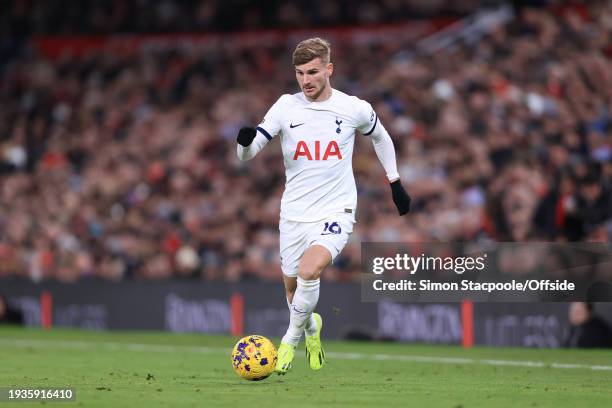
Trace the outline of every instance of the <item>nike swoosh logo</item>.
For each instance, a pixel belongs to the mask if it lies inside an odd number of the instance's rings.
[[[303,311],[299,309],[295,306],[292,306],[293,311],[297,312],[295,313],[303,314],[307,314],[307,312],[305,311]]]
[[[305,123],[299,123],[301,124],[293,125],[291,122],[290,127],[291,129],[292,127],[292,129],[302,125]]]

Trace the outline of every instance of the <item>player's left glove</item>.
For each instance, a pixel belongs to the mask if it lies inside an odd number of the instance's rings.
[[[407,214],[410,210],[411,198],[404,189],[399,179],[390,184],[392,192],[392,197],[395,204],[398,210],[400,216]]]
[[[238,143],[244,147],[246,147],[250,145],[253,141],[256,135],[256,129],[251,127],[244,127],[240,129],[240,130],[237,137],[237,143]]]

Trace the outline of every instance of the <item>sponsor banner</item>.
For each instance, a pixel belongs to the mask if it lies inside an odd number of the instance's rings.
[[[20,280],[0,280],[0,292],[7,298],[9,305],[22,311],[26,326],[42,326],[41,298],[44,292],[51,298],[51,326],[98,330],[162,330],[176,332],[232,334],[232,322],[236,314],[230,299],[238,295],[244,302],[241,310],[242,334],[260,334],[271,337],[284,335],[290,319],[282,283],[243,282],[239,283],[171,281],[158,282],[132,281],[117,283],[87,281],[70,284],[47,282],[39,284]],[[568,303],[473,303],[473,312],[466,317],[461,303],[410,303],[387,300],[371,303],[361,301],[361,285],[357,283],[337,283],[323,282],[317,311],[323,315],[325,323],[324,337],[330,339],[384,340],[438,344],[463,344],[468,330],[475,345],[502,346],[557,347],[562,345],[568,329]],[[598,314],[609,320],[612,316],[612,303],[598,303],[595,308]],[[464,320],[469,317],[470,325]]]
[[[612,245],[604,243],[506,243],[487,242],[483,243],[424,243],[417,244],[395,243],[362,243],[362,301],[377,302],[383,299],[403,302],[458,302],[467,299],[480,302],[525,302],[612,301]]]
[[[226,333],[229,332],[231,320],[231,313],[229,305],[227,301],[215,299],[195,299],[187,298],[178,293],[170,292],[164,296],[164,328],[169,331],[174,332]]]
[[[564,341],[568,334],[569,329],[568,316],[568,305],[561,303],[541,303],[535,304],[523,303],[499,304],[475,303],[474,308],[474,336],[475,344],[495,346],[522,347],[554,348],[563,346]]]
[[[244,300],[244,307],[241,311],[244,322],[243,333],[260,333],[270,336],[282,336],[286,330],[290,318],[282,283],[264,283],[248,282],[240,283],[189,281],[180,282],[172,281],[159,282],[129,281],[118,283],[85,281],[71,284],[48,282],[38,284],[19,280],[0,280],[0,293],[7,297],[12,306],[22,311],[26,326],[42,326],[40,295],[47,291],[52,297],[52,326],[89,329],[122,329],[163,330],[177,332],[221,333],[229,335],[233,318],[230,299],[232,295],[239,294]],[[324,283],[317,310],[325,316],[325,335],[329,338],[341,338],[364,333],[371,337],[376,337],[377,310],[359,301],[360,293],[358,284]]]
[[[427,343],[450,344],[461,344],[463,335],[461,318],[459,305],[455,304],[406,304],[383,301],[378,304],[378,325],[380,338],[386,338],[398,341]]]

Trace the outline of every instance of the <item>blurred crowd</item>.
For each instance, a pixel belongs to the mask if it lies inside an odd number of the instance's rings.
[[[283,93],[298,92],[289,58],[295,43],[248,50],[227,44],[207,50],[147,50],[124,57],[103,50],[84,57],[66,56],[53,61],[28,48],[4,64],[0,76],[0,275],[69,281],[85,278],[176,278],[281,280],[278,250],[278,214],[285,179],[279,140],[274,140],[253,161],[241,162],[236,157],[235,137],[240,126],[258,124],[269,106]],[[395,143],[401,179],[413,198],[413,210],[408,217],[397,217],[382,168],[367,137],[358,136],[353,161],[359,195],[357,225],[348,245],[322,279],[347,280],[358,278],[361,241],[435,242],[488,240],[501,241],[609,241],[612,234],[612,45],[612,7],[607,2],[592,2],[588,7],[556,13],[548,9],[523,9],[516,19],[472,45],[461,45],[429,55],[415,54],[411,60],[394,60],[397,52],[414,47],[412,43],[332,43],[333,87],[371,102]]]
[[[100,0],[92,1],[56,0],[36,1],[32,0],[16,0],[9,2],[0,2],[0,27],[15,33],[57,34],[76,33],[88,34],[121,33],[142,33],[212,31],[223,31],[244,29],[312,27],[401,21],[406,19],[439,16],[463,16],[487,4],[492,5],[499,4],[500,0],[387,0],[381,1],[357,0],[261,0],[257,1],[239,0]]]

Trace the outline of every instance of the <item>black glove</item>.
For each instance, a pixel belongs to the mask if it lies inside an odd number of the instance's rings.
[[[390,184],[392,192],[392,197],[395,204],[398,210],[400,216],[407,214],[410,210],[411,198],[404,189],[401,184],[399,179]]]
[[[256,129],[251,127],[244,127],[240,129],[240,130],[237,137],[237,142],[244,147],[246,147],[250,145],[254,139],[256,135]]]

